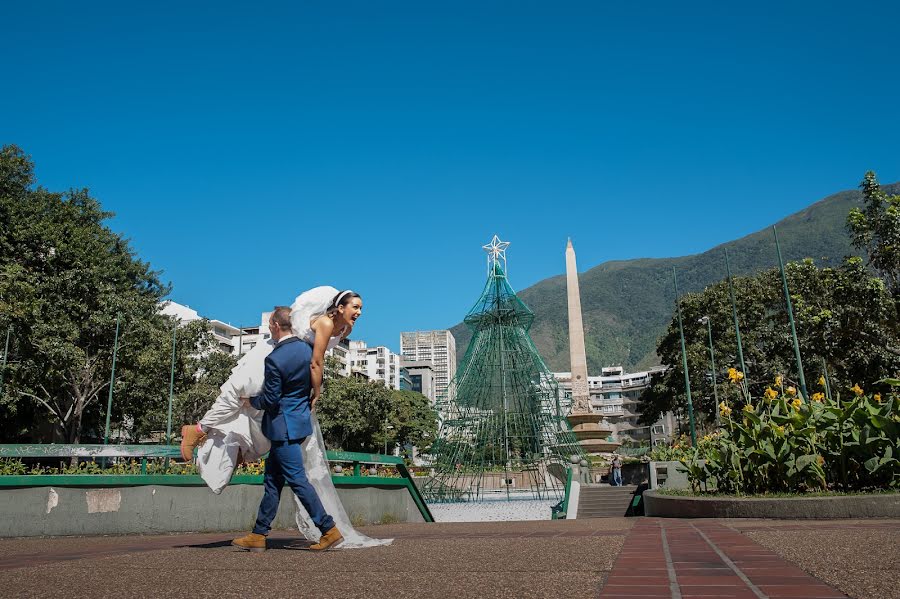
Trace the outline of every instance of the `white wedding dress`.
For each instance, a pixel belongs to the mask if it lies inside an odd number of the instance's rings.
[[[219,395],[213,405],[200,422],[207,431],[208,438],[198,449],[197,466],[201,476],[214,493],[219,494],[230,481],[237,462],[239,452],[243,452],[244,461],[257,461],[270,450],[270,441],[262,434],[261,423],[263,412],[243,405],[240,398],[258,395],[262,390],[264,379],[264,361],[274,346],[273,340],[258,344],[241,358],[226,382],[221,386]],[[313,434],[302,443],[303,458],[307,476],[319,497],[327,513],[331,515],[344,538],[338,549],[362,548],[390,544],[393,539],[374,539],[360,533],[353,527],[333,484],[318,420],[312,413]],[[309,320],[322,313],[339,291],[331,287],[317,287],[300,295],[292,305],[291,320],[294,333],[303,340],[312,341],[314,334],[309,325]],[[317,542],[322,535],[298,499],[294,496],[297,509],[296,520],[300,532],[310,541]],[[338,334],[329,340],[329,349],[341,341]]]

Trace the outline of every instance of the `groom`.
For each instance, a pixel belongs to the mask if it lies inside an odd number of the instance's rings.
[[[312,550],[324,550],[344,540],[331,516],[327,514],[315,490],[309,482],[304,467],[301,443],[312,434],[310,401],[311,381],[310,368],[312,353],[310,345],[294,336],[291,330],[290,307],[277,306],[270,317],[269,328],[276,345],[265,361],[264,387],[260,395],[242,400],[259,410],[263,410],[262,430],[272,446],[265,464],[264,495],[259,508],[256,525],[250,534],[234,540],[231,544],[250,551],[265,551],[267,535],[278,510],[281,491],[286,481],[297,496],[315,524],[323,534],[319,542],[308,548]]]

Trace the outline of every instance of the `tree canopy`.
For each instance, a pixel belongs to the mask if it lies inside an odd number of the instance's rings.
[[[785,265],[793,306],[806,379],[810,383],[818,380],[827,365],[832,383],[838,390],[855,384],[868,385],[900,370],[900,329],[896,305],[881,278],[872,275],[860,258],[849,258],[836,268],[819,268],[810,260]],[[750,277],[734,277],[737,310],[747,370],[746,379],[751,395],[757,396],[779,375],[796,386],[797,376],[788,320],[778,269],[771,269]],[[681,299],[686,346],[694,409],[712,420],[714,414],[713,395],[707,327],[699,321],[705,315],[711,319],[717,370],[715,374],[720,398],[736,399],[737,389],[723,384],[728,368],[739,368],[727,280],[705,288],[704,292],[684,295]],[[651,385],[642,396],[642,423],[655,422],[666,410],[685,411],[686,401],[677,319],[673,318],[657,347],[661,362],[671,367],[651,377]]]
[[[127,240],[104,224],[111,216],[85,188],[55,193],[35,185],[34,165],[19,147],[9,145],[0,150],[0,332],[10,331],[10,347],[0,395],[0,419],[7,441],[59,440],[74,443],[102,437],[112,368],[113,347],[119,325],[112,423],[124,423],[134,439],[166,427],[173,320],[159,313],[160,300],[171,291],[149,264],[139,259]],[[175,385],[182,411],[203,383],[212,388],[214,380],[229,368],[228,358],[209,353],[211,338],[202,323],[178,330]]]

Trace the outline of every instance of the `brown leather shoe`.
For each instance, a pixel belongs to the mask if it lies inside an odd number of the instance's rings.
[[[184,425],[182,428],[182,438],[180,447],[182,458],[186,461],[192,461],[194,448],[204,442],[208,436],[204,433],[200,432],[197,425]]]
[[[312,545],[307,549],[314,551],[322,551],[330,548],[334,548],[344,540],[343,537],[335,525],[322,535],[318,543]]]
[[[245,536],[232,541],[232,545],[253,552],[261,552],[266,551],[266,536],[252,532]]]

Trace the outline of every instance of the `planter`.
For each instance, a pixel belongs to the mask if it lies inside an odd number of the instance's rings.
[[[681,518],[758,518],[781,519],[829,519],[852,518],[900,518],[900,493],[881,493],[875,494],[820,497],[764,498],[729,498],[672,496],[661,494],[657,491],[647,491],[643,495],[646,516]]]

